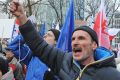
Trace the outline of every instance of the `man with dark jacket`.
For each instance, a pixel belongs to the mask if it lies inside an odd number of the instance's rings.
[[[30,48],[35,54],[34,55],[39,57],[45,64],[49,66],[54,73],[62,80],[119,80],[120,78],[120,73],[115,69],[116,67],[114,59],[114,56],[112,52],[103,47],[98,47],[98,38],[96,32],[87,26],[83,26],[78,28],[74,30],[72,37],[72,44],[71,42],[72,48],[72,53],[64,53],[64,52],[49,45],[44,41],[42,37],[40,37],[36,30],[34,28],[30,21],[27,18],[24,13],[24,11],[22,7],[19,3],[18,1],[14,0],[11,2],[10,9],[11,13],[17,17],[20,22],[21,26],[19,27],[20,29],[20,31],[26,42]]]

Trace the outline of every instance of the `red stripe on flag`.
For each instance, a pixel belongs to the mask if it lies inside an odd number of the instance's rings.
[[[103,9],[105,9],[103,1],[101,0],[101,3],[99,11],[96,17],[94,27],[93,28],[96,32],[98,36],[99,40],[99,45],[105,47],[109,49],[110,47],[110,43],[109,36],[106,30],[107,30],[106,25],[107,27],[107,21],[105,13],[105,10]]]

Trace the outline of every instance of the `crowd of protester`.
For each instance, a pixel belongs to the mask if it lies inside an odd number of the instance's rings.
[[[11,49],[10,45],[8,47],[8,44],[11,44],[13,42],[6,44],[6,47],[2,47],[2,44],[0,44],[0,79],[3,80],[1,79],[5,80],[3,79],[8,80],[8,79],[11,80],[24,80],[26,78],[26,74],[28,66],[28,65],[23,62],[25,61],[21,62],[18,61],[19,55],[17,55],[17,57],[14,55],[18,54],[12,49]],[[114,54],[115,59],[116,63],[117,70],[120,71],[120,55],[119,57],[120,52],[119,54],[120,51],[114,49],[110,49]],[[44,75],[42,79],[44,78],[46,80],[55,80],[55,78],[53,78],[53,75],[50,71],[48,74],[48,70]],[[54,35],[57,35],[57,40],[58,38],[58,32],[55,33],[54,31]],[[47,33],[44,37],[51,35],[49,34],[51,33]],[[47,32],[52,31],[53,33],[54,29],[53,29],[52,29]],[[52,44],[51,40],[51,38],[49,43],[49,39],[48,42],[49,44],[51,42]],[[17,43],[12,46],[14,46],[17,44],[20,44],[18,43]],[[38,78],[41,78],[39,77],[36,79],[39,80]],[[18,48],[17,49],[20,47],[17,45]],[[55,42],[54,45],[56,44]],[[21,45],[23,45],[22,43]],[[15,47],[13,47],[15,48],[17,47]],[[39,76],[41,76],[40,74]]]
[[[120,49],[116,50],[112,49],[109,50],[103,47],[99,47],[99,44],[97,35],[95,31],[90,28],[91,27],[85,26],[79,27],[75,29],[72,35],[72,42],[71,44],[73,48],[72,55],[70,54],[72,53],[64,53],[66,52],[56,48],[55,47],[56,45],[59,37],[60,31],[53,29],[48,30],[48,31],[42,38],[38,33],[37,31],[32,24],[27,18],[24,13],[24,11],[21,5],[17,1],[17,5],[16,4],[16,2],[12,1],[10,6],[10,10],[12,14],[16,16],[21,23],[20,28],[20,30],[21,34],[17,36],[14,40],[9,43],[8,43],[3,47],[1,43],[0,46],[0,80],[51,80],[80,80],[78,79],[85,80],[91,79],[96,80],[116,80],[120,79]],[[40,70],[38,70],[42,67],[40,66],[44,66],[45,67]],[[15,9],[16,6],[20,8],[17,8],[18,10]],[[80,72],[81,73],[83,74],[81,76]],[[27,30],[25,29],[30,28]],[[43,70],[43,72],[40,71]],[[21,17],[22,14],[22,19]]]

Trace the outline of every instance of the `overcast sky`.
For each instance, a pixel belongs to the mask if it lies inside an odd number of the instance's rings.
[[[5,0],[0,0],[1,1],[7,1]],[[120,11],[120,6],[118,10]],[[119,0],[117,0],[117,1],[118,1]]]
[[[0,0],[1,1],[7,1],[5,0]]]

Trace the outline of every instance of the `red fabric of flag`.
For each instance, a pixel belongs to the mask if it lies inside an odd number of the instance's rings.
[[[98,12],[95,20],[95,23],[93,28],[96,32],[98,36],[99,40],[99,45],[105,47],[109,49],[110,47],[110,43],[109,36],[106,29],[107,23],[106,14],[105,13],[105,9],[104,2],[101,0],[101,4]]]

